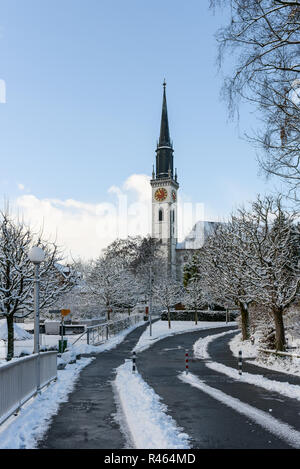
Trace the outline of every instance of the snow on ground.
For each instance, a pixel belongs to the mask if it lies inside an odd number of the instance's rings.
[[[228,376],[239,381],[261,387],[270,391],[274,391],[287,397],[300,400],[300,387],[290,383],[273,380],[263,377],[264,376],[243,372],[242,376],[239,375],[238,369],[232,368],[221,363],[211,362],[207,362],[206,366],[211,369]],[[220,334],[215,334],[196,341],[193,346],[195,358],[209,359],[210,356],[207,350],[210,343],[218,338],[230,333],[231,332],[223,332]]]
[[[275,380],[271,380],[260,375],[243,372],[241,377],[239,374],[238,370],[216,362],[206,362],[207,367],[213,370],[226,375],[241,382],[243,382],[264,388],[268,390],[277,392],[287,397],[300,400],[300,386],[294,385],[287,382],[280,382]],[[210,357],[208,353],[208,345],[213,341],[229,333],[228,331],[223,333],[217,334],[200,339],[193,344],[194,354],[196,358],[205,359],[209,359]]]
[[[261,426],[274,435],[284,440],[290,445],[295,448],[300,448],[300,433],[288,424],[284,423],[265,412],[258,409],[243,402],[238,399],[226,394],[225,393],[206,384],[196,376],[190,373],[188,374],[180,373],[178,377],[183,381],[197,388],[201,391],[204,392],[222,403],[250,419]]]
[[[232,334],[233,330],[229,331],[228,331],[217,334],[212,335],[201,338],[194,343],[193,348],[194,353],[195,357],[203,359],[208,359],[211,357],[208,353],[208,346],[210,343],[218,338],[222,337],[229,334]]]
[[[20,325],[24,330],[28,330],[29,331],[34,329],[34,322],[23,322],[25,323],[20,323]]]
[[[256,339],[256,344],[252,345],[250,340],[242,341],[241,338],[241,334],[237,334],[229,343],[230,348],[234,356],[238,356],[238,351],[242,350],[242,355],[248,358],[252,357],[256,357],[255,361],[251,361],[252,364],[262,367],[281,372],[288,374],[293,374],[300,377],[300,358],[294,357],[278,356],[271,354],[267,354],[269,355],[259,353],[258,349],[259,347]],[[300,349],[296,350],[291,350],[291,353],[300,355]]]
[[[35,448],[39,439],[41,439],[51,422],[51,417],[58,412],[59,406],[62,402],[67,402],[69,393],[72,391],[82,369],[94,359],[90,358],[83,358],[74,364],[66,366],[64,370],[58,372],[58,379],[47,388],[38,396],[34,398],[22,407],[21,411],[17,417],[12,417],[6,422],[0,426],[0,449],[30,449]]]
[[[42,391],[41,395],[32,399],[26,404],[22,408],[19,415],[10,419],[0,426],[0,449],[26,449],[35,448],[38,440],[42,437],[51,423],[51,417],[58,412],[60,403],[66,402],[82,369],[90,363],[94,358],[82,358],[74,364],[67,364],[65,369],[57,372],[58,376],[58,380]],[[114,348],[123,341],[127,334],[137,327],[145,323],[142,321],[116,335],[100,346],[86,346],[86,344],[82,344],[77,347],[75,346],[61,356],[61,361],[65,361],[66,363],[78,353],[88,353],[95,352],[99,353],[105,350],[109,350]]]
[[[227,324],[224,322],[200,322],[199,320],[197,326],[191,321],[171,321],[171,329],[168,328],[168,321],[160,320],[152,324],[152,336],[150,336],[150,327],[149,325],[141,336],[137,344],[133,350],[140,352],[145,350],[159,340],[169,336],[187,332],[194,332],[198,330],[203,330],[222,327],[231,326],[235,326],[237,322],[231,322]]]
[[[86,344],[82,342],[78,342],[74,346],[70,345],[69,349],[74,351],[76,348],[76,353],[82,354],[85,353],[100,353],[107,350],[111,350],[121,343],[128,334],[138,327],[144,325],[146,322],[142,321],[137,323],[122,331],[116,335],[112,337],[108,341],[96,346]]]
[[[68,349],[74,354],[99,353],[106,350],[109,345],[109,349],[115,347],[123,340],[126,335],[135,329],[135,328],[145,324],[144,321],[140,321],[140,322],[122,331],[109,339],[109,344],[106,342],[98,346],[88,345],[86,336],[83,336],[73,347],[73,343],[79,338],[81,334],[77,335],[65,335],[64,338],[68,343]],[[29,335],[29,339],[21,341],[23,343],[14,343],[15,357],[17,357],[21,354],[29,354],[33,353],[34,342],[33,335],[29,334],[20,327],[23,332],[24,333]],[[50,348],[57,347],[58,343],[61,339],[61,335],[52,335],[40,334],[40,346],[44,348]],[[5,361],[7,344],[0,339],[0,363],[6,364],[6,359]]]
[[[23,333],[28,334],[28,337],[20,342],[16,341],[14,345],[14,356],[17,357],[23,354],[32,354],[34,346],[34,338],[33,334],[30,334],[23,329]],[[40,334],[40,347],[50,348],[58,346],[58,342],[62,337],[57,335],[52,335]],[[7,352],[7,342],[0,339],[0,362],[5,359]],[[67,336],[68,341],[69,343],[69,336]],[[75,339],[72,335],[73,342]]]
[[[184,433],[177,425],[173,418],[166,414],[167,408],[160,402],[160,398],[154,391],[142,378],[138,372],[133,373],[131,361],[127,361],[117,369],[115,384],[122,413],[123,412],[132,441],[136,449],[180,449],[178,448],[186,449],[190,448],[188,435]]]
[[[33,338],[32,337],[32,335],[26,331],[21,327],[17,324],[14,324],[14,337],[16,341],[24,340]],[[0,340],[4,340],[3,341],[7,340],[7,323],[6,319],[0,321]]]
[[[117,391],[117,398],[121,412],[120,422],[126,422],[126,429],[125,433],[130,433],[130,439],[136,448],[150,449],[170,448],[174,449],[179,448],[189,448],[189,437],[178,428],[176,422],[167,414],[167,407],[160,402],[160,398],[154,391],[142,378],[138,372],[133,373],[131,361],[124,364],[117,368],[117,373],[115,382],[115,386]],[[171,329],[168,328],[168,322],[160,320],[152,324],[152,336],[150,336],[150,328],[149,324],[137,343],[133,350],[139,352],[147,349],[154,343],[168,336],[191,331],[201,330],[221,327],[227,325],[223,322],[200,322],[196,325],[190,321],[171,321]],[[227,324],[228,326],[236,325],[235,322]]]
[[[250,340],[241,341],[242,336],[240,332],[234,336],[229,343],[230,348],[234,356],[238,357],[239,351],[240,349],[242,352],[242,354],[244,358],[254,358],[256,357],[258,353],[257,346],[257,339],[253,345]]]

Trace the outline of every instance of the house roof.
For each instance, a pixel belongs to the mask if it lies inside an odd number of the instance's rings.
[[[202,248],[206,239],[212,234],[214,230],[221,222],[203,221],[198,221],[193,227],[191,231],[181,243],[177,243],[176,250],[193,250]]]

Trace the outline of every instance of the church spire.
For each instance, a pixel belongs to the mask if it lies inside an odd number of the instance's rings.
[[[169,128],[167,107],[166,94],[166,82],[164,79],[163,86],[163,96],[162,111],[161,120],[160,135],[159,140],[156,151],[156,178],[169,178],[173,179],[173,149],[170,137]]]
[[[170,136],[169,131],[168,114],[167,111],[166,90],[166,82],[164,78],[163,87],[163,100],[162,109],[161,124],[160,131],[159,146],[163,146],[168,145],[166,146],[171,146]]]

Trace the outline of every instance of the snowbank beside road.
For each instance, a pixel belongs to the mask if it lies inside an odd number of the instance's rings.
[[[289,357],[278,356],[271,354],[268,355],[259,353],[257,343],[252,345],[250,340],[244,341],[241,340],[241,334],[237,334],[229,343],[229,345],[233,355],[237,357],[239,350],[242,350],[243,355],[245,358],[256,357],[256,360],[251,362],[251,364],[261,367],[267,368],[276,371],[288,374],[292,374],[300,377],[300,358],[294,357],[293,358]],[[300,349],[295,350],[291,350],[291,353],[300,354]]]
[[[257,341],[253,344],[252,345],[251,340],[248,340],[242,341],[242,334],[240,333],[234,336],[229,342],[229,346],[232,352],[235,357],[238,357],[239,351],[240,350],[242,350],[243,357],[246,358],[254,358],[256,357],[258,353],[257,346]]]
[[[84,354],[96,354],[104,351],[115,347],[123,340],[125,336],[136,328],[145,324],[144,320],[122,331],[109,339],[109,341],[97,346],[87,345],[85,336],[81,339],[73,346],[73,344],[81,334],[77,335],[65,335],[64,338],[68,343],[68,350],[72,351],[73,355]],[[14,345],[15,357],[18,357],[21,353],[28,354],[33,353],[34,342],[33,335],[27,333],[21,326],[16,326],[21,329],[23,334],[28,334],[29,339],[27,338],[21,342]],[[61,340],[61,335],[52,335],[40,334],[40,347],[46,349],[52,349],[57,348],[59,340]],[[0,339],[0,362],[6,363],[5,356],[6,358],[6,345],[3,341],[1,344],[1,336]]]
[[[26,331],[21,327],[18,324],[14,323],[14,339],[18,341],[19,340],[24,340],[31,339],[33,338],[32,334],[31,334]],[[0,340],[2,340],[6,341],[7,339],[7,324],[6,319],[0,321]]]
[[[111,350],[121,343],[127,335],[138,327],[145,325],[145,321],[141,321],[120,332],[102,344],[95,346],[84,343],[78,343],[74,345],[74,346],[70,344],[69,349],[72,350],[76,350],[76,354],[82,354],[95,353],[97,354],[107,350]]]
[[[92,361],[92,358],[84,358],[72,365],[67,365],[64,371],[58,371],[58,377],[57,381],[44,390],[40,395],[34,398],[25,405],[23,407],[17,417],[11,417],[7,422],[0,426],[0,449],[32,449],[36,447],[37,441],[41,439],[49,426],[51,422],[51,417],[57,413],[60,404],[67,401],[69,393],[72,391],[82,369]]]
[[[171,321],[171,329],[168,328],[168,322],[160,320],[152,324],[152,336],[150,336],[150,327],[149,325],[141,336],[137,344],[133,350],[137,352],[144,351],[156,342],[164,338],[169,336],[187,332],[194,332],[198,330],[204,330],[208,329],[224,327],[229,326],[237,326],[236,322],[231,322],[227,324],[224,322],[200,322],[196,325],[190,321]]]
[[[266,378],[261,375],[244,372],[240,377],[238,369],[232,368],[217,362],[207,362],[206,365],[208,368],[228,376],[239,381],[261,387],[269,391],[273,391],[290,398],[300,400],[300,386],[291,384],[287,382],[282,382]],[[209,359],[210,357],[208,353],[208,345],[213,341],[229,333],[228,331],[223,333],[217,334],[202,338],[195,342],[193,346],[194,354],[196,358],[205,359]]]
[[[138,372],[132,373],[132,365],[130,361],[126,361],[124,364],[117,368],[117,373],[115,383],[119,398],[122,411],[125,417],[127,426],[136,449],[186,449],[190,448],[188,435],[182,432],[173,419],[166,414],[166,406],[160,402],[160,398],[154,391],[142,378]]]
[[[74,364],[67,364],[64,370],[58,371],[58,380],[43,391],[41,395],[34,398],[22,407],[20,414],[16,417],[12,417],[0,427],[0,449],[28,449],[35,448],[38,440],[40,440],[51,423],[51,417],[58,412],[60,403],[67,401],[69,393],[71,392],[82,369],[90,363],[94,358],[82,358]],[[63,354],[60,360],[66,363],[78,353],[83,353],[100,352],[114,348],[134,329],[145,322],[141,322],[129,328],[124,330],[100,346],[88,346],[84,344],[78,347],[74,346],[70,351]]]
[[[197,377],[191,373],[187,375],[180,373],[178,377],[181,380],[195,387],[239,413],[249,418],[277,437],[286,441],[291,446],[298,449],[300,448],[300,432],[289,425],[277,419],[265,412],[241,401],[238,399],[226,394],[218,389],[209,386]]]

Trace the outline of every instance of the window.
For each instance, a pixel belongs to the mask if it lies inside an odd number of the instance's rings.
[[[163,221],[163,211],[161,208],[159,211],[159,222]]]

